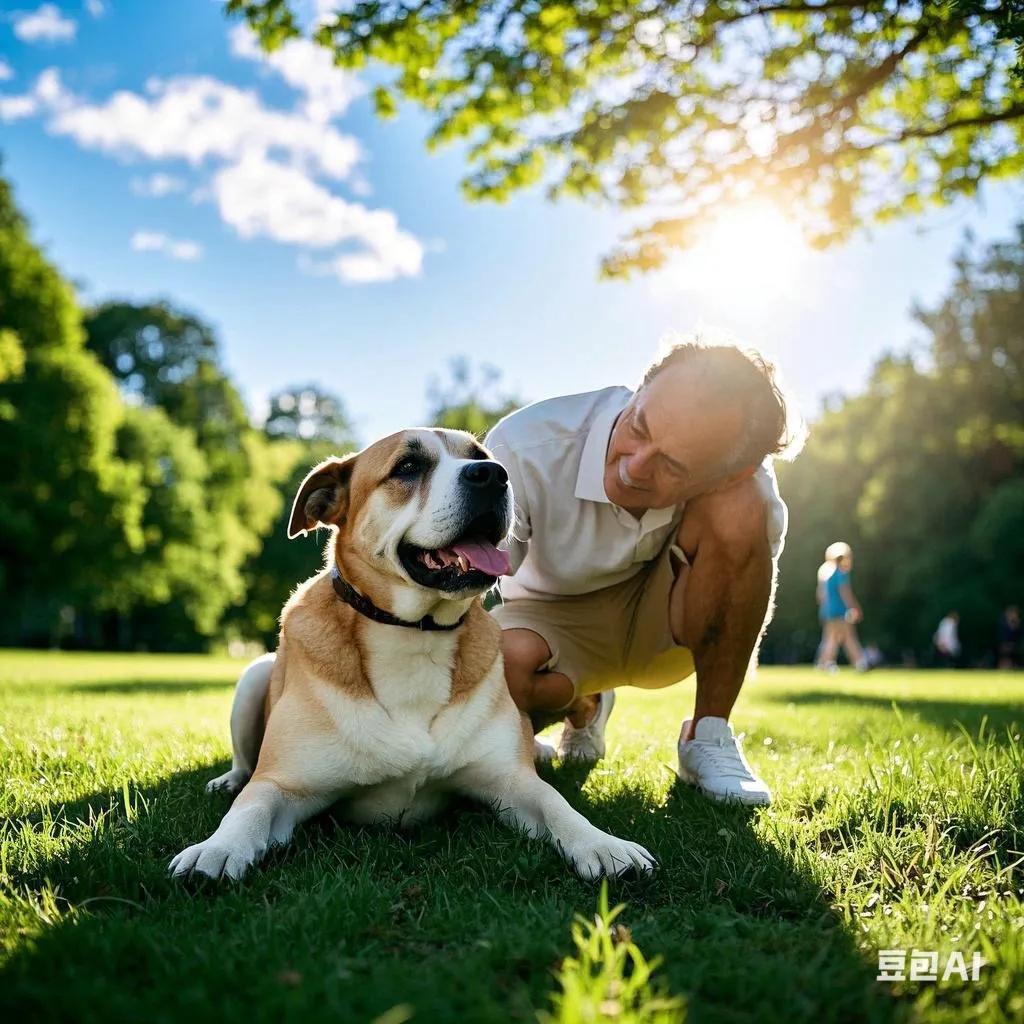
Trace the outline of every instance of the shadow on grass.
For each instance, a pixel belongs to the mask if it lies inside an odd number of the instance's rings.
[[[101,695],[129,695],[136,694],[176,696],[189,691],[232,691],[236,684],[236,679],[222,680],[157,680],[149,679],[127,680],[119,679],[115,681],[101,681],[82,683],[61,687],[64,692]]]
[[[1013,742],[1007,732],[1009,727],[1024,722],[1024,715],[1019,702],[1009,697],[1003,702],[969,703],[963,701],[907,698],[896,699],[868,694],[855,694],[825,690],[812,690],[799,692],[789,691],[783,694],[763,693],[759,699],[777,703],[816,707],[826,706],[838,709],[882,711],[892,714],[894,703],[902,715],[915,716],[950,733],[959,733],[961,725],[971,736],[976,737],[984,722],[987,735],[999,742]]]
[[[338,825],[329,813],[301,827],[290,847],[275,851],[240,884],[183,883],[168,879],[165,866],[175,852],[212,832],[229,805],[228,797],[206,795],[202,785],[221,768],[214,766],[180,773],[139,791],[98,793],[49,813],[71,829],[62,853],[12,867],[14,893],[53,889],[64,914],[26,919],[24,940],[7,964],[0,985],[0,1014],[10,1019],[61,1020],[232,1021],[330,1019],[365,1022],[401,1003],[414,1008],[416,1021],[532,1021],[548,1004],[556,963],[571,950],[569,927],[574,913],[593,915],[597,887],[574,878],[552,848],[500,827],[490,810],[459,804],[436,820],[409,832]],[[646,956],[664,956],[663,974],[672,993],[686,996],[691,1022],[892,1020],[896,1004],[874,982],[875,966],[861,954],[818,887],[754,832],[755,812],[713,803],[676,784],[665,799],[648,790],[579,791],[589,769],[571,764],[544,768],[542,774],[599,827],[642,843],[658,855],[663,868],[653,879],[614,882],[610,898],[629,904],[623,919]]]

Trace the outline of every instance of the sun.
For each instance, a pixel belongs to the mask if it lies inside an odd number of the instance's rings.
[[[797,225],[769,201],[755,201],[730,208],[717,216],[698,237],[695,244],[670,262],[665,271],[666,285],[719,304],[727,302],[762,307],[788,301],[801,287],[802,270],[810,249],[804,241]]]

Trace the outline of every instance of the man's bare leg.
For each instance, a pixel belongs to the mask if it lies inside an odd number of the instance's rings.
[[[502,630],[502,649],[507,684],[514,701],[519,709],[528,714],[538,711],[562,711],[573,701],[574,686],[568,677],[561,673],[539,669],[551,659],[551,651],[545,639],[532,630],[523,628]]]
[[[774,567],[766,532],[764,499],[754,481],[745,480],[727,489],[702,496],[689,502],[676,539],[691,564],[680,568],[670,596],[670,622],[675,640],[693,651],[696,673],[696,699],[691,728],[703,717],[729,718],[768,616],[774,584]]]
[[[598,694],[573,699],[574,687],[567,675],[553,671],[540,671],[540,667],[550,660],[551,652],[547,643],[538,633],[528,629],[508,629],[502,631],[502,646],[507,684],[514,701],[519,709],[528,714],[539,712],[562,712],[574,727],[582,728],[593,718],[598,706]]]

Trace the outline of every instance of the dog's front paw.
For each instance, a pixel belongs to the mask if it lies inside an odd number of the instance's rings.
[[[617,877],[633,872],[639,875],[650,875],[658,865],[656,858],[641,845],[621,839],[595,829],[595,834],[563,851],[578,875],[585,880],[593,881],[603,877]]]
[[[206,786],[207,792],[211,793],[221,791],[225,791],[231,794],[237,794],[246,784],[250,777],[249,773],[241,769],[233,768],[227,772],[209,781]]]
[[[215,879],[226,877],[236,880],[241,878],[252,864],[258,859],[260,851],[245,845],[233,844],[220,839],[215,834],[205,841],[186,848],[171,861],[168,870],[174,877],[179,878],[196,873]]]

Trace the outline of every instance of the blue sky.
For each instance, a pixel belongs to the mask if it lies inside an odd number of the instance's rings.
[[[825,394],[858,389],[879,353],[921,339],[908,313],[912,303],[934,304],[951,278],[951,258],[968,226],[983,240],[1003,236],[1024,207],[1024,187],[1018,182],[986,188],[982,203],[968,203],[870,233],[824,254],[809,252],[770,209],[724,223],[699,249],[670,270],[626,283],[598,281],[598,259],[622,232],[626,221],[612,211],[526,194],[503,206],[466,204],[457,187],[463,167],[458,151],[426,154],[426,120],[409,107],[392,123],[375,120],[361,81],[320,65],[314,51],[296,50],[268,66],[212,0],[181,0],[174,4],[109,0],[44,4],[17,0],[0,5],[0,155],[39,240],[85,300],[164,297],[198,312],[218,328],[228,369],[255,410],[279,386],[316,380],[342,396],[364,441],[425,419],[427,385],[458,355],[499,367],[505,388],[529,400],[620,383],[633,384],[666,333],[705,328],[726,332],[775,356],[805,410],[812,418]]]

